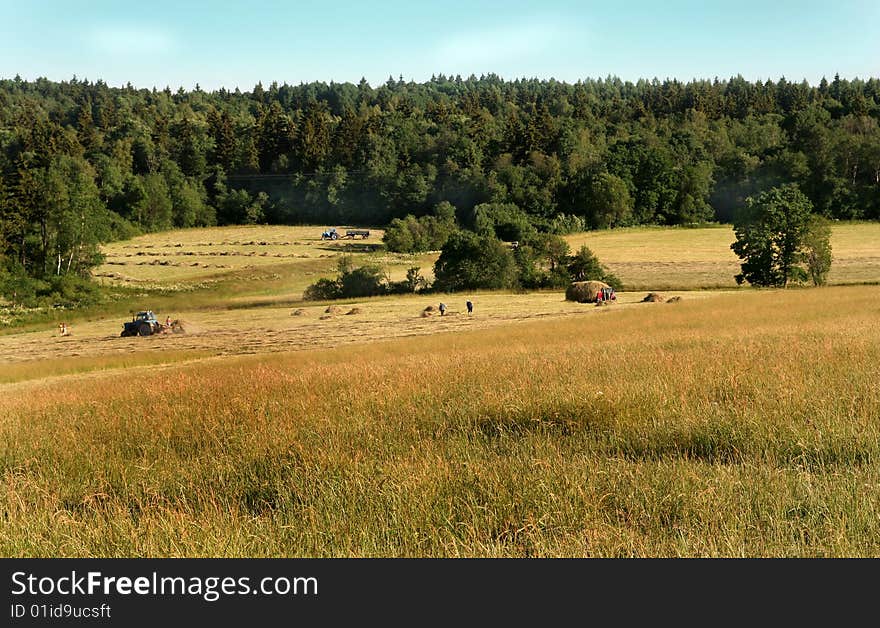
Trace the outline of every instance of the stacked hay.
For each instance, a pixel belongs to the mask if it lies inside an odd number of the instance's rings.
[[[642,299],[642,302],[659,302],[661,303],[665,301],[665,299],[661,294],[651,292]]]
[[[565,296],[566,300],[581,303],[591,303],[596,302],[596,298],[603,288],[610,288],[609,284],[599,281],[582,281],[580,282],[574,282],[567,288]]]
[[[293,316],[301,316],[305,315],[305,311],[302,307],[292,311],[291,314]]]
[[[670,298],[665,302],[669,303],[673,303],[682,301],[682,296],[675,296]]]
[[[333,318],[333,316],[332,315],[324,314],[319,317],[319,320],[328,320]]]
[[[330,305],[325,309],[325,313],[329,314],[333,314],[337,313],[342,309],[337,306],[333,305]]]
[[[356,315],[361,313],[361,309],[357,307],[353,307],[345,314],[348,315]]]

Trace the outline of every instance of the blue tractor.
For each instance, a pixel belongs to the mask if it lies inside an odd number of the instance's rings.
[[[136,314],[131,321],[123,323],[123,329],[120,335],[123,337],[130,336],[149,336],[164,331],[165,327],[158,320],[152,311],[141,311]]]

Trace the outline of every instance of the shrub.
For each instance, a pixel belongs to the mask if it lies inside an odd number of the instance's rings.
[[[449,203],[444,201],[435,206],[433,215],[424,216],[417,218],[411,214],[402,219],[393,219],[386,230],[383,240],[388,250],[393,252],[410,253],[423,252],[442,249],[450,234],[457,230],[457,225],[455,219],[455,208]]]
[[[313,284],[307,287],[303,295],[303,300],[329,300],[336,299],[341,297],[341,287],[337,279],[322,278]]]
[[[338,263],[338,274],[335,279],[323,278],[306,288],[303,295],[303,300],[329,300],[341,298],[352,298],[376,296],[388,293],[389,287],[385,273],[377,265],[367,265],[354,268],[349,257],[342,257]]]
[[[434,269],[436,280],[434,286],[438,290],[451,291],[469,289],[497,289],[514,287],[517,282],[517,270],[513,255],[509,247],[495,237],[481,236],[461,230],[451,236],[444,247]]]
[[[553,234],[562,235],[581,232],[585,231],[587,227],[585,219],[581,216],[575,215],[569,215],[564,213],[560,213],[549,222],[548,231]]]

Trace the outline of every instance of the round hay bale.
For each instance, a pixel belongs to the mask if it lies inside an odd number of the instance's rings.
[[[356,315],[361,313],[361,309],[357,307],[353,307],[345,314],[348,315]]]
[[[609,284],[599,281],[582,281],[580,282],[573,282],[566,290],[565,296],[566,300],[581,303],[591,303],[596,302],[596,296],[604,288],[610,288]]]
[[[300,308],[293,310],[291,313],[292,316],[301,316],[305,315],[305,310],[301,308]]]
[[[423,318],[427,318],[433,316],[433,312],[431,311],[425,310],[421,312],[421,317]]]
[[[682,296],[674,296],[665,301],[668,303],[672,303],[679,302],[682,300]]]
[[[661,295],[657,293],[651,292],[642,299],[642,302],[659,302],[661,303],[665,301],[665,298]]]
[[[426,312],[432,312],[436,309],[435,308],[433,305],[429,305],[425,307],[423,311]]]
[[[332,304],[325,309],[325,313],[330,314],[334,314],[339,312],[341,308]]]

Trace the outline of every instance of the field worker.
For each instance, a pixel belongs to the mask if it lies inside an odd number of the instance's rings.
[[[473,312],[473,303],[469,300],[466,301],[466,306],[468,314],[470,316]]]
[[[165,322],[164,325],[167,329],[167,327],[171,327],[171,321],[170,316],[166,316]]]
[[[442,316],[444,316],[446,311],[446,304],[441,302],[439,305],[439,309],[441,317]]]

